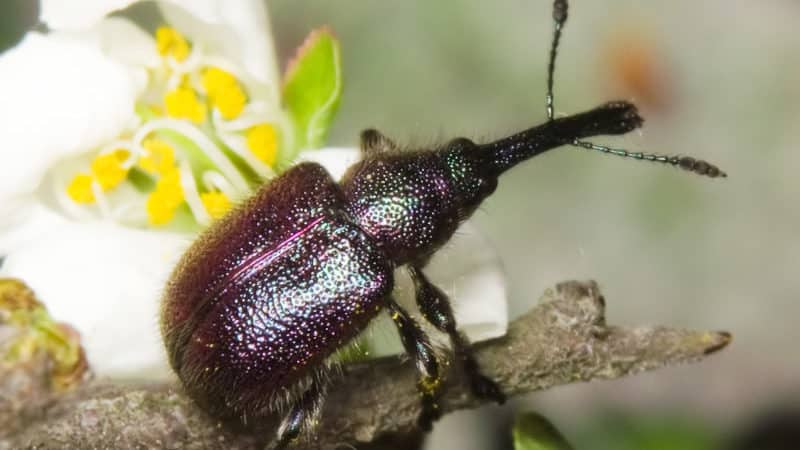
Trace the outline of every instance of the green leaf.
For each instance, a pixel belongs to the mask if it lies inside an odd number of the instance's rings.
[[[575,443],[581,448],[588,448],[600,450],[707,450],[721,447],[720,437],[717,431],[702,419],[685,412],[674,414],[653,413],[633,415],[614,411],[604,411],[572,436]]]
[[[281,155],[281,162],[286,163],[292,160],[300,149],[318,148],[323,145],[333,117],[338,107],[342,90],[342,81],[339,43],[328,27],[323,27],[310,33],[289,65],[284,80],[282,99],[294,122],[296,131],[296,146]]]
[[[518,415],[514,425],[513,434],[514,446],[515,450],[573,450],[573,448],[550,422],[542,416],[536,413],[526,413]]]

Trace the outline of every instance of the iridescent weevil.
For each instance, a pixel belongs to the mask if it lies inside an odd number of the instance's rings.
[[[508,137],[482,145],[461,137],[435,149],[403,149],[373,128],[361,133],[362,160],[351,166],[338,184],[319,164],[306,162],[289,169],[203,233],[182,257],[166,287],[161,316],[162,332],[171,364],[189,395],[212,415],[254,422],[277,412],[285,415],[272,446],[281,449],[315,422],[324,400],[334,353],[353,339],[384,309],[391,315],[405,349],[418,371],[418,386],[422,399],[421,427],[428,430],[436,419],[440,377],[438,360],[425,332],[392,297],[394,268],[405,267],[414,281],[417,303],[424,319],[449,336],[456,361],[462,365],[474,395],[503,403],[504,395],[496,383],[482,374],[465,337],[458,331],[448,297],[427,278],[423,270],[430,258],[495,189],[500,175],[514,166],[548,150],[567,145],[633,158],[659,162],[710,177],[726,176],[714,165],[689,157],[652,155],[610,148],[582,140],[590,136],[626,134],[643,124],[633,103],[613,101],[586,112],[562,118],[553,118],[553,75],[559,40],[567,17],[567,0],[555,0],[553,16],[555,26],[549,57],[546,99],[547,122]]]

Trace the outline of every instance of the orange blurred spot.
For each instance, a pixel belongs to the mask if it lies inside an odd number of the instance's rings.
[[[674,101],[674,89],[669,71],[666,53],[659,48],[657,44],[644,33],[630,30],[620,33],[608,39],[603,52],[603,66],[607,68],[607,72],[616,95],[632,99],[641,107],[661,112],[667,112],[670,108]]]

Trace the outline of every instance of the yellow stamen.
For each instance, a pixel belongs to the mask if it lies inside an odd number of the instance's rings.
[[[95,197],[92,188],[92,184],[93,180],[91,176],[87,174],[77,174],[72,180],[66,189],[68,196],[77,203],[84,204],[89,204],[95,202]]]
[[[149,223],[156,226],[169,223],[174,217],[176,208],[157,191],[154,191],[149,195],[146,203],[146,207]]]
[[[206,91],[209,97],[219,96],[223,92],[231,85],[238,83],[235,77],[229,72],[217,67],[212,66],[205,70],[202,77],[202,84]]]
[[[236,86],[231,88],[223,94],[217,97],[211,98],[212,105],[218,110],[219,110],[224,119],[231,120],[239,116],[243,110],[245,105],[247,102],[247,98],[243,91],[240,87]]]
[[[211,105],[217,109],[226,120],[230,120],[239,116],[247,102],[247,97],[242,86],[234,75],[218,67],[210,67],[203,73],[202,80],[202,84],[205,90]]]
[[[232,204],[229,198],[223,192],[208,192],[200,194],[200,198],[210,216],[214,219],[218,219],[227,213],[231,209]]]
[[[157,138],[148,138],[143,141],[142,145],[146,151],[144,155],[139,158],[138,165],[145,171],[151,174],[159,174],[164,175],[175,166],[175,152],[173,147],[165,141]]]
[[[122,167],[122,163],[126,161],[130,155],[129,151],[122,149],[117,149],[112,152],[101,155],[95,158],[91,164],[91,172],[104,191],[110,190],[116,187],[126,179],[128,172],[127,168]]]
[[[157,182],[155,190],[149,194],[146,204],[146,208],[149,221],[152,225],[163,225],[169,222],[173,219],[176,210],[184,200],[184,194],[180,182],[180,174],[177,167],[173,167]]]
[[[190,51],[190,47],[183,35],[173,28],[164,26],[157,28],[156,35],[156,42],[158,51],[161,56],[171,56],[177,61],[184,61],[188,56]]]
[[[176,118],[183,118],[188,119],[196,123],[202,123],[206,115],[206,108],[198,99],[194,90],[187,86],[183,85],[166,94],[164,99],[167,115]]]
[[[277,156],[277,132],[271,124],[263,123],[250,128],[247,132],[246,137],[247,145],[251,152],[260,160],[271,167],[275,164]]]
[[[182,189],[179,169],[175,167],[166,172],[162,178],[158,180],[155,190],[161,192],[170,203],[176,206],[180,204],[184,199],[184,194]]]

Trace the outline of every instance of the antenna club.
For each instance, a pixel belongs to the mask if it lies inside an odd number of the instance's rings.
[[[674,157],[670,159],[670,163],[684,170],[712,178],[727,178],[727,174],[716,166],[706,161],[697,159],[687,156],[680,157]]]
[[[553,10],[553,18],[555,22],[559,25],[563,25],[566,21],[568,17],[568,4],[566,0],[555,0]]]

